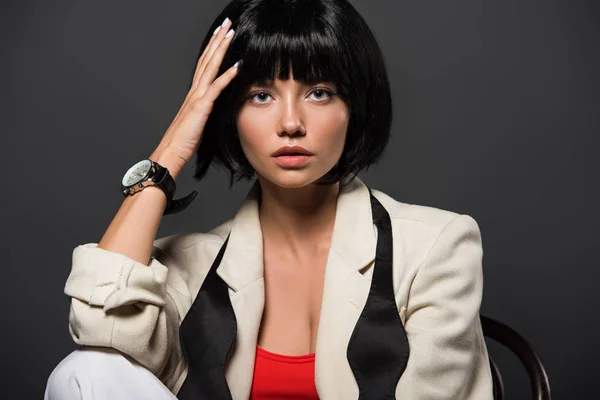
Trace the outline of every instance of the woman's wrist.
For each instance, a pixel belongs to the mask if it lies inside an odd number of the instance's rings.
[[[185,164],[185,161],[174,153],[167,150],[162,151],[158,149],[150,155],[149,159],[156,162],[162,166],[168,169],[169,172],[175,181]]]

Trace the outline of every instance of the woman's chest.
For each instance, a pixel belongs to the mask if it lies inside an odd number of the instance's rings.
[[[264,270],[265,302],[258,340],[259,346],[277,353],[292,355],[303,355],[315,352],[316,342],[323,292],[325,269],[327,254],[318,253],[305,257],[300,260],[289,257],[278,252],[264,253]]]

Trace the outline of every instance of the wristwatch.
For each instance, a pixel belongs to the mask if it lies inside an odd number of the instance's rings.
[[[163,190],[167,197],[167,205],[163,215],[173,214],[184,210],[194,200],[198,193],[195,189],[190,194],[183,198],[174,200],[173,198],[176,190],[176,185],[167,168],[162,166],[156,162],[149,159],[145,159],[138,162],[129,169],[122,178],[121,186],[121,190],[124,196],[134,195],[149,186],[156,186]]]

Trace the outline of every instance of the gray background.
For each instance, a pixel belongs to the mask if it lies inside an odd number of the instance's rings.
[[[599,127],[600,15],[597,1],[518,0],[500,1],[357,1],[352,1],[371,26],[385,53],[394,95],[393,137],[382,163],[361,176],[367,184],[405,202],[427,205],[469,214],[478,221],[483,234],[485,287],[482,312],[514,327],[530,340],[545,362],[556,399],[589,399],[597,386],[598,278],[599,255],[597,242],[598,206],[596,135]],[[0,95],[2,167],[2,283],[1,370],[3,398],[41,399],[46,378],[56,363],[75,347],[67,331],[68,298],[61,293],[70,268],[72,250],[76,245],[99,240],[122,201],[118,182],[130,164],[151,154],[183,101],[198,48],[209,24],[225,3],[216,1],[4,1],[0,9]],[[215,171],[202,183],[192,181],[190,165],[180,178],[180,195],[196,187],[201,194],[188,211],[164,219],[158,236],[179,232],[206,230],[234,215],[248,187],[243,184],[228,192],[225,174]],[[508,399],[529,399],[526,374],[512,355],[492,342],[489,349],[504,369]]]

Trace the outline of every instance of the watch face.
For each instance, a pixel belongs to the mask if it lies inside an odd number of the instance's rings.
[[[122,186],[128,187],[136,184],[141,181],[147,176],[151,169],[152,165],[151,160],[142,160],[130,168],[125,174],[122,180]]]

